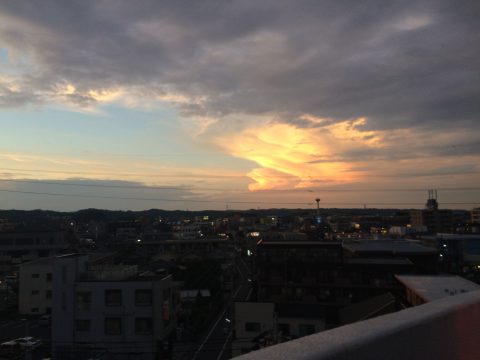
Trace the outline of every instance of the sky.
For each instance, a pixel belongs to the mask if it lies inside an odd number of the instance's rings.
[[[364,0],[290,0],[172,1],[48,0],[40,1],[0,1],[0,209],[44,209],[68,211],[89,208],[142,210],[150,208],[192,210],[213,209],[312,208],[319,197],[321,207],[423,208],[429,189],[437,189],[440,207],[469,209],[480,205],[480,3],[475,0]]]

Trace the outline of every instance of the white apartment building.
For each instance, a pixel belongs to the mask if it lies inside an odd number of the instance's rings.
[[[293,338],[301,337],[325,330],[326,325],[324,315],[320,314],[316,311],[311,311],[312,308],[318,309],[319,307],[313,307],[309,305],[299,304],[287,304],[281,305],[270,302],[235,302],[235,338],[232,344],[232,355],[237,356],[263,347],[267,347]]]
[[[19,313],[25,315],[30,315],[47,314],[51,313],[52,303],[52,274],[54,258],[40,258],[30,262],[24,263],[19,266],[19,288],[18,305]]]
[[[170,275],[161,277],[150,275],[143,276],[137,272],[136,266],[101,266],[90,267],[87,261],[87,256],[72,254],[55,258],[54,269],[52,327],[52,350],[54,359],[70,360],[87,359],[102,353],[107,359],[110,355],[116,359],[129,359],[146,360],[155,359],[169,351],[169,338],[176,326],[176,314],[178,302],[178,291]]]
[[[472,223],[480,224],[480,207],[478,207],[471,210],[471,219]]]

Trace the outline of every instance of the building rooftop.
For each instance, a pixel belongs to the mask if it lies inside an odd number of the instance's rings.
[[[228,239],[224,238],[218,238],[202,237],[204,238],[182,239],[170,239],[166,240],[160,239],[146,239],[142,240],[142,243],[149,244],[166,244],[164,245],[173,244],[177,244],[200,243],[227,243],[231,242]]]
[[[325,307],[317,304],[284,304],[278,303],[275,307],[278,313],[279,317],[283,317],[286,318],[290,317],[295,318],[324,318],[326,313]]]
[[[351,240],[342,242],[343,248],[353,253],[370,253],[375,252],[380,253],[403,254],[432,254],[437,253],[436,249],[405,240]]]
[[[359,303],[356,303],[339,310],[339,319],[341,324],[346,324],[371,318],[379,314],[383,311],[395,304],[396,300],[392,294],[388,292],[368,299]]]
[[[54,265],[53,264],[55,257],[42,257],[31,261],[20,264],[20,266],[39,265],[44,265],[46,266],[50,265]]]
[[[284,241],[270,241],[266,240],[268,241],[263,241],[259,244],[257,245],[268,246],[286,246],[284,245],[293,246],[340,246],[342,242],[328,241],[288,241],[290,240]]]
[[[212,296],[211,295],[209,289],[188,289],[184,290],[180,290],[180,298],[184,300],[187,299],[194,299],[199,296],[203,298]]]
[[[413,264],[409,259],[405,258],[345,258],[344,261],[345,264],[357,265],[397,265],[412,266]]]
[[[56,256],[56,258],[70,258],[83,257],[87,256],[86,254],[76,253],[69,253],[71,254],[67,254]]]
[[[480,234],[454,234],[442,233],[438,233],[434,238],[438,239],[453,240],[479,240],[480,242]]]
[[[405,286],[412,291],[426,302],[427,302],[458,294],[478,290],[480,290],[480,286],[468,280],[458,276],[428,276],[406,275],[396,275],[395,277]]]
[[[82,275],[82,280],[89,281],[123,281],[134,277],[138,275],[138,267],[135,265],[130,266],[120,265],[110,265],[106,266],[98,265],[90,266],[86,273]]]

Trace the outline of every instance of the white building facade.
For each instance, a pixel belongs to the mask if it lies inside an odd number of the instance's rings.
[[[163,277],[143,276],[136,275],[136,267],[127,267],[89,268],[85,256],[67,255],[56,259],[54,266],[55,273],[52,324],[52,351],[55,359],[87,359],[93,356],[107,358],[111,355],[116,359],[127,359],[150,360],[168,352],[170,335],[176,327],[177,292],[170,276]]]
[[[19,313],[23,315],[29,315],[50,314],[52,307],[52,282],[53,258],[41,258],[30,262],[24,263],[19,266],[19,288],[18,305]]]

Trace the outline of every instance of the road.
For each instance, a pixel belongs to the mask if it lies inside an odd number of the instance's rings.
[[[192,360],[222,360],[231,358],[231,341],[233,336],[234,324],[234,303],[237,301],[247,301],[251,294],[252,289],[252,285],[248,278],[250,271],[244,260],[240,257],[238,264],[238,269],[240,274],[241,280],[231,299],[220,314],[198,346],[196,350],[190,358]]]
[[[36,319],[29,319],[23,320],[18,318],[7,321],[0,321],[0,343],[11,340],[17,338],[27,336],[32,336],[40,339],[46,341],[50,341],[50,327],[39,326]]]
[[[34,350],[30,358],[34,360],[43,358],[50,354],[50,346],[51,330],[50,326],[38,326],[38,319],[25,319],[17,317],[9,320],[0,320],[0,343],[12,340],[20,337],[31,336],[42,340],[43,344],[41,347]]]

